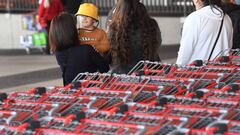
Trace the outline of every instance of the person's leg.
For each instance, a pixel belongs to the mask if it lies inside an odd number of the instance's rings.
[[[48,34],[49,36],[49,32],[51,21],[47,21],[46,31],[47,41],[45,52],[48,56],[50,53],[50,48]]]

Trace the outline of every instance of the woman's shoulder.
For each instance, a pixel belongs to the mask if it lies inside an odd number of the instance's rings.
[[[200,21],[201,19],[201,13],[197,11],[195,11],[193,12],[185,18],[184,23],[189,23],[187,24],[191,23],[189,24],[194,24]]]
[[[149,18],[149,22],[151,25],[155,25],[158,24],[156,20],[153,18]]]
[[[194,19],[199,17],[200,13],[197,11],[196,11],[192,12],[192,13],[188,15],[186,19]]]

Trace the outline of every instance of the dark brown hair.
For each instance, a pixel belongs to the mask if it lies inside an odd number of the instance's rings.
[[[130,42],[131,31],[134,31],[134,29],[139,28],[141,29],[141,39],[140,39],[144,49],[143,55],[145,60],[152,60],[154,61],[153,55],[156,56],[158,52],[158,46],[159,47],[161,43],[161,39],[156,39],[156,34],[160,35],[159,38],[161,38],[161,36],[159,28],[155,20],[150,18],[145,7],[142,3],[139,3],[139,0],[119,0],[117,3],[115,11],[113,14],[113,17],[109,27],[110,36],[111,52],[112,56],[113,64],[126,64],[129,62],[130,48],[129,46],[131,41]],[[135,51],[139,51],[137,50],[132,50]]]
[[[76,26],[76,21],[73,17],[73,16],[67,13],[63,12],[64,13],[60,13],[58,16],[54,17],[51,23],[50,27],[49,36],[49,40],[51,49],[53,52],[57,51],[61,51],[65,49],[69,48],[78,44],[79,44],[78,32]]]
[[[220,12],[222,12],[216,7],[218,7],[224,12],[222,0],[202,0],[202,1],[204,5],[205,6],[209,6],[213,9],[214,8]]]

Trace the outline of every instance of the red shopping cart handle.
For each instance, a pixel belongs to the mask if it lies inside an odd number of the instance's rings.
[[[38,87],[34,89],[36,90],[35,91],[34,94],[37,95],[41,95],[46,94],[46,89],[47,91],[46,87]]]
[[[230,62],[230,57],[228,56],[222,56],[218,58],[217,57],[217,61],[219,61],[221,63],[225,63]]]
[[[129,108],[127,104],[122,104],[118,106],[106,111],[102,110],[101,112],[104,112],[108,114],[108,116],[111,116],[113,114],[125,114],[123,113],[128,112]]]
[[[233,92],[233,93],[237,92],[240,88],[238,84],[231,83],[233,84],[230,84],[222,88],[221,90],[225,92],[225,91],[228,92]]]
[[[8,95],[5,93],[0,93],[0,101],[3,102],[5,101],[3,100],[7,100]]]
[[[128,105],[124,104],[123,104],[119,106],[118,105],[118,109],[117,113],[123,114],[129,110],[129,109]]]
[[[80,81],[76,81],[71,83],[72,85],[72,89],[77,89],[81,87],[81,82]]]
[[[77,89],[82,87],[80,86],[84,85],[79,81],[74,81],[76,82],[73,82],[69,84],[64,87],[65,90],[70,89]]]
[[[216,124],[211,127],[207,129],[206,129],[208,134],[220,134],[218,135],[223,134],[228,131],[228,126],[226,124],[220,123],[218,123]]]
[[[203,66],[203,61],[201,60],[197,60],[193,61],[190,65],[189,63],[189,66],[194,66],[199,67]]]
[[[156,106],[164,106],[166,103],[167,105],[168,99],[164,97],[160,97],[157,101]]]
[[[34,88],[28,91],[30,92],[27,93],[31,94],[40,95],[46,94],[47,88],[45,87],[38,87]]]
[[[80,122],[81,120],[86,118],[86,113],[82,111],[77,112],[75,114],[75,119],[74,117],[73,121],[77,121]]]
[[[204,92],[202,91],[196,91],[192,97],[193,98],[199,99],[203,97],[204,96]]]
[[[35,131],[35,129],[42,127],[40,126],[40,122],[38,121],[30,121],[28,124],[27,130]]]

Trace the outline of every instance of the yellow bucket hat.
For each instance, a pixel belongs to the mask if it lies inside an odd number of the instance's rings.
[[[94,4],[90,3],[84,3],[82,4],[81,4],[79,8],[77,13],[74,15],[78,16],[76,15],[82,15],[91,17],[95,19],[96,20],[98,20],[98,9]]]

